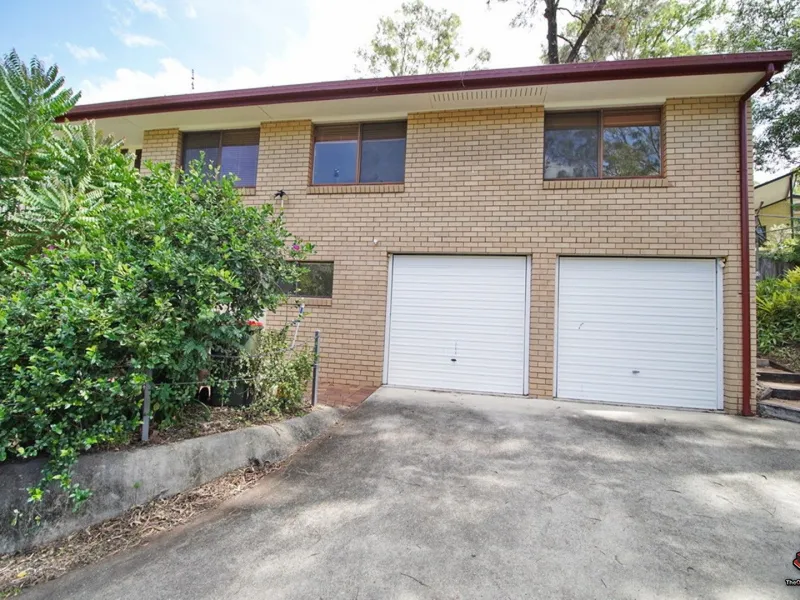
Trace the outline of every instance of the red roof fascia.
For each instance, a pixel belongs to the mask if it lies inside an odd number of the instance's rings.
[[[587,63],[578,63],[477,71],[368,79],[360,79],[167,96],[83,105],[74,108],[66,115],[71,120],[94,119],[178,111],[342,99],[520,86],[546,85],[600,81],[758,72],[766,71],[770,63],[779,71],[792,59],[790,51],[765,52],[719,55],[711,55]]]

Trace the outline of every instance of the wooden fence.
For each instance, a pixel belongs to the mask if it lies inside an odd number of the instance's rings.
[[[759,255],[757,258],[757,280],[761,280],[769,278],[781,277],[788,271],[798,265],[792,263],[777,261],[768,257]]]

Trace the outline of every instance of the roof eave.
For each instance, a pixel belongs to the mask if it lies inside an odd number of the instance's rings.
[[[339,81],[167,96],[82,105],[73,108],[66,116],[72,120],[95,119],[179,111],[356,98],[520,86],[548,85],[600,81],[757,72],[765,71],[771,63],[779,73],[793,56],[790,51],[774,51],[753,53],[697,56],[591,63],[577,63],[506,69]]]

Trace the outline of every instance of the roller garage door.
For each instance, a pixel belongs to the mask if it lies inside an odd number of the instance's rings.
[[[526,365],[528,330],[527,324],[528,290],[528,263],[526,257],[402,255],[394,255],[391,264],[387,331],[385,380],[389,385],[480,392],[519,394],[526,393],[527,370]]]
[[[612,258],[561,258],[559,262],[556,365],[556,395],[561,398],[701,409],[721,409],[720,353],[718,268],[716,260]]]

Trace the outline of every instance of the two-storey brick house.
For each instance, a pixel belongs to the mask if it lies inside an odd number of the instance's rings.
[[[303,293],[310,316],[303,329],[323,331],[323,377],[326,382],[394,385],[731,411],[749,414],[754,387],[753,212],[748,202],[752,186],[747,99],[791,58],[788,52],[550,66],[299,85],[187,95],[79,106],[68,118],[95,118],[102,130],[122,138],[145,159],[179,166],[203,152],[225,171],[237,174],[244,203],[277,202],[283,207],[290,231],[318,246]],[[281,322],[294,318],[294,305],[271,318]]]

